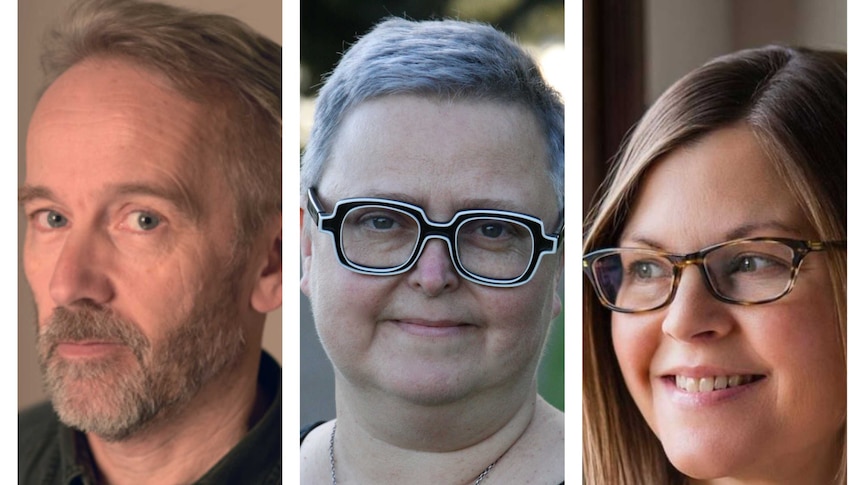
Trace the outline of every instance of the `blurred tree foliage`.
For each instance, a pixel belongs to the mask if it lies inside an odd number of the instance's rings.
[[[397,16],[415,19],[455,18],[485,22],[516,37],[520,42],[538,45],[546,43],[562,43],[564,39],[564,0],[300,0],[300,30],[301,96],[314,97],[320,86],[322,76],[333,69],[342,54],[354,41],[382,19],[389,16]],[[564,411],[564,327],[562,314],[554,322],[539,370],[539,392],[549,403]]]
[[[391,15],[415,19],[454,18],[487,22],[499,29],[514,35],[522,42],[538,44],[549,41],[563,42],[564,34],[564,0],[300,0],[300,60],[302,73],[301,92],[302,96],[313,96],[319,88],[321,76],[332,69],[348,46],[383,18]]]
[[[538,371],[538,381],[539,393],[551,404],[561,410],[565,410],[564,388],[565,376],[565,355],[564,340],[565,330],[564,319],[565,311],[563,311],[553,323],[543,356]]]

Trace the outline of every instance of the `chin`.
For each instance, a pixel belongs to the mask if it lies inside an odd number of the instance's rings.
[[[389,364],[371,375],[366,375],[366,379],[376,388],[386,394],[416,405],[425,406],[443,406],[459,402],[486,391],[488,386],[492,384],[489,380],[488,372],[477,372],[477,368],[463,365],[448,365],[438,362],[417,362],[413,363]],[[352,382],[360,382],[352,378]]]
[[[669,449],[665,446],[665,451],[671,464],[678,470],[688,477],[700,480],[707,480],[725,477],[736,477],[747,475],[747,471],[752,464],[751,460],[756,458],[755,454],[748,455],[734,450],[730,452],[722,447],[709,450],[692,446],[677,446],[677,449]]]
[[[407,378],[384,384],[380,387],[386,392],[410,403],[423,406],[440,406],[456,402],[467,397],[475,391],[475,387],[455,377],[443,376],[417,376],[413,377],[403,376]]]

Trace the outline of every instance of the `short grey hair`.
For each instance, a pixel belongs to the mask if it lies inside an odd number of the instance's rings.
[[[125,59],[164,75],[180,94],[211,109],[211,133],[218,163],[236,200],[237,243],[247,243],[250,237],[262,229],[267,221],[281,212],[281,150],[282,132],[281,95],[281,46],[236,19],[225,15],[205,14],[159,3],[134,0],[81,0],[73,5],[67,15],[46,37],[46,49],[41,61],[49,84],[75,64],[93,57]]]
[[[491,101],[524,106],[533,114],[545,139],[548,163],[547,170],[561,209],[564,202],[564,108],[559,94],[546,83],[532,58],[508,36],[485,24],[452,20],[413,21],[397,18],[390,18],[381,22],[347,51],[329,76],[320,92],[309,140],[302,155],[301,184],[302,193],[319,183],[332,151],[332,147],[341,123],[351,108],[367,100],[387,95],[412,94],[454,100]]]

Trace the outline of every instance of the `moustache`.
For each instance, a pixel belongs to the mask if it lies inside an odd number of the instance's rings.
[[[43,358],[47,360],[54,352],[57,346],[62,343],[93,341],[105,342],[124,345],[132,351],[138,360],[142,361],[144,354],[150,347],[150,342],[140,329],[133,321],[123,318],[110,309],[91,305],[86,305],[81,307],[73,309],[62,307],[56,308],[37,334],[37,343]]]

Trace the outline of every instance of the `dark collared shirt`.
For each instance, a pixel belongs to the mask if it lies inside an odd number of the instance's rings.
[[[60,423],[50,403],[42,403],[19,414],[18,472],[20,485],[94,485],[93,460],[84,434]],[[281,369],[277,362],[263,351],[258,379],[260,389],[273,399],[263,416],[242,440],[201,478],[194,483],[198,485],[242,484],[282,484],[282,449],[281,436],[282,422]]]

